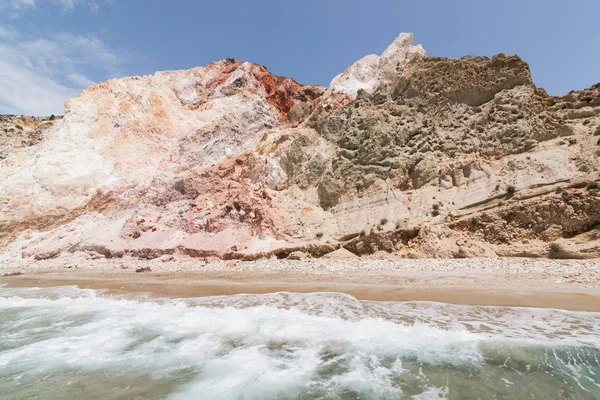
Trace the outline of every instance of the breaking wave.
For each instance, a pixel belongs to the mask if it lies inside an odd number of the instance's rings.
[[[545,309],[463,306],[424,302],[386,302],[360,301],[350,296],[336,293],[244,295],[183,299],[153,299],[145,297],[112,297],[103,292],[72,287],[0,289],[0,393],[11,399],[41,398],[48,399],[129,399],[133,398],[172,399],[462,399],[470,398],[545,399],[600,399],[600,313],[575,312]]]

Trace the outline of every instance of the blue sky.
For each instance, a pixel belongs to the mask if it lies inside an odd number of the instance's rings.
[[[231,0],[227,1],[157,0],[0,0],[0,113],[21,113],[29,115],[62,114],[64,99],[75,96],[90,84],[114,77],[149,74],[157,70],[186,69],[228,57],[260,63],[276,74],[294,77],[298,82],[327,85],[333,77],[364,55],[381,52],[401,32],[415,32],[415,44],[421,43],[429,55],[453,57],[472,55],[517,54],[530,64],[535,83],[555,96],[600,82],[600,0],[504,0],[498,1],[476,0]]]

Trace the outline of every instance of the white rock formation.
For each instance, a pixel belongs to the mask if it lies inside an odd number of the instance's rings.
[[[373,55],[368,55],[358,61],[332,80],[329,90],[333,93],[342,93],[346,94],[352,98],[356,96],[358,90],[363,89],[369,94],[373,94],[375,90],[383,84],[390,83],[401,78],[409,76],[422,58],[426,56],[426,52],[421,45],[413,46],[413,33],[402,33],[386,49],[381,56]]]
[[[222,61],[203,68],[197,68],[187,71],[158,72],[154,75],[110,80],[89,88],[78,97],[67,101],[64,119],[56,124],[47,134],[44,141],[17,159],[8,160],[0,171],[0,193],[9,198],[9,204],[2,209],[2,219],[18,219],[50,213],[57,209],[68,210],[85,205],[98,189],[127,191],[136,188],[147,187],[158,173],[191,162],[199,166],[209,166],[246,151],[258,142],[264,129],[281,124],[279,111],[267,103],[263,86],[254,74],[255,64]]]

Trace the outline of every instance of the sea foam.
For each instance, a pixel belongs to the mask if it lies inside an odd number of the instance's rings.
[[[18,289],[0,288],[0,392],[10,394],[15,399],[43,393],[44,398],[110,398],[235,399],[404,398],[425,399],[505,396],[509,398],[564,398],[565,393],[575,398],[595,398],[600,392],[600,314],[543,309],[463,306],[424,302],[381,302],[359,301],[348,295],[334,293],[245,295],[182,299],[152,299],[144,297],[111,297],[102,292],[71,287]]]

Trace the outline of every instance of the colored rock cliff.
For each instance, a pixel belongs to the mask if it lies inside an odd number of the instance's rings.
[[[67,102],[64,118],[38,120],[3,116],[4,135],[0,136],[0,243],[4,258],[29,257],[40,259],[78,255],[82,257],[158,257],[165,254],[187,257],[253,258],[305,253],[318,257],[341,248],[362,256],[437,257],[509,256],[600,257],[600,85],[560,97],[551,97],[532,83],[528,65],[516,56],[429,58],[420,46],[413,46],[411,34],[401,34],[381,56],[366,56],[334,79],[329,88],[301,85],[291,79],[271,75],[263,66],[228,59],[193,70],[160,72],[152,76],[118,79],[95,85]]]

